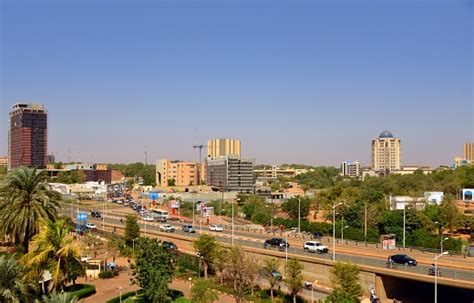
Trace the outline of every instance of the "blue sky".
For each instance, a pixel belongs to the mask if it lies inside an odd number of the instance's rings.
[[[454,156],[461,155],[463,142],[474,140],[473,77],[473,7],[471,1],[141,1],[4,1],[1,5],[1,84],[0,153],[6,154],[8,111],[17,100],[45,103],[49,112],[49,149],[61,160],[66,160],[68,147],[71,151],[71,159],[93,162],[122,162],[143,161],[143,148],[147,145],[149,162],[162,157],[195,161],[197,154],[191,146],[216,137],[241,138],[244,157],[256,158],[257,163],[303,163],[321,165],[338,165],[342,160],[357,159],[368,165],[370,160],[370,141],[387,128],[403,141],[403,164],[450,164]]]

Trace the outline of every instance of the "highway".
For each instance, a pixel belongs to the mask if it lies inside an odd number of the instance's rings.
[[[356,255],[344,252],[338,252],[336,249],[336,261],[350,262],[355,264],[383,268],[387,268],[386,259],[361,255]],[[262,234],[252,234],[245,232],[235,231],[234,243],[239,245],[256,248],[263,248],[263,241],[273,236]],[[214,235],[220,243],[232,244],[232,237],[229,230],[224,230],[224,232],[210,232],[207,227],[202,226],[202,232],[197,225],[197,232],[189,234],[182,232],[180,224],[168,221],[168,223],[176,227],[175,234],[193,238],[198,237],[200,233],[206,233]],[[454,268],[440,267],[440,273],[441,277],[462,281],[467,281],[474,282],[474,272],[470,270],[458,268]],[[331,250],[332,246],[328,245],[330,250],[328,254],[316,254],[306,252],[301,246],[297,247],[292,245],[289,240],[290,246],[287,251],[280,252],[275,249],[271,249],[277,252],[283,257],[287,254],[298,255],[328,260],[332,260],[332,254]],[[417,274],[428,275],[429,265],[421,264],[417,266],[412,266],[396,265],[393,270],[403,271]],[[159,232],[159,225],[162,223],[152,222],[146,222],[139,220],[143,232],[144,230]],[[108,215],[105,219],[106,224],[120,225],[122,216],[114,215]],[[89,212],[89,221],[95,223],[98,229],[101,229],[103,220],[101,219],[90,218]],[[70,216],[70,210],[68,209],[63,209],[63,215]],[[74,211],[73,216],[76,217],[76,211]]]

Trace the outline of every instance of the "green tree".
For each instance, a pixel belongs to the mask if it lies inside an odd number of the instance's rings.
[[[12,303],[17,302],[28,302],[28,294],[29,290],[33,289],[33,284],[30,283],[23,279],[24,271],[20,264],[12,257],[8,258],[5,256],[0,256],[0,302]]]
[[[332,283],[333,287],[333,291],[328,298],[328,302],[359,302],[358,297],[362,295],[363,291],[359,281],[359,268],[355,264],[339,262],[336,262],[333,267],[330,271],[330,279]],[[341,301],[342,298],[345,301]]]
[[[300,197],[300,203],[298,197],[295,197],[293,198],[288,199],[288,201],[283,203],[282,206],[282,210],[287,213],[291,220],[292,219],[298,219],[299,215],[299,211],[300,212],[301,218],[304,219],[308,216],[310,208],[311,202],[310,198],[304,197]]]
[[[462,215],[456,205],[456,203],[453,197],[451,196],[446,196],[441,206],[441,224],[450,231],[452,231],[461,224],[462,220]]]
[[[213,236],[206,234],[202,234],[192,243],[203,265],[204,272],[204,276],[207,280],[208,276],[208,269],[212,264],[216,252],[218,247],[218,243]]]
[[[71,179],[70,173],[67,171],[60,171],[57,176],[55,181],[59,183],[70,184],[72,184],[73,183]]]
[[[211,303],[217,300],[218,296],[216,292],[212,287],[213,285],[211,281],[206,279],[200,279],[196,281],[195,280],[194,284],[191,289],[191,298],[192,302],[197,303]]]
[[[10,236],[13,241],[22,244],[24,252],[28,253],[29,242],[32,237],[39,232],[40,224],[40,220],[56,220],[59,202],[62,198],[60,194],[52,189],[47,183],[47,176],[45,172],[41,172],[35,169],[21,167],[8,174],[0,186],[0,233]]]
[[[229,251],[227,267],[226,268],[227,274],[230,280],[233,281],[233,286],[235,298],[237,303],[243,302],[246,289],[250,286],[255,275],[259,268],[258,264],[256,260],[246,255],[245,251],[239,246],[232,246]]]
[[[7,166],[0,166],[0,175],[6,175],[7,173]]]
[[[291,258],[293,259],[288,260],[286,267],[286,277],[285,281],[290,292],[293,298],[293,303],[296,303],[296,297],[299,292],[303,287],[303,278],[302,271],[304,267],[297,259]]]
[[[84,237],[83,243],[85,246],[85,250],[89,253],[87,254],[92,254],[94,258],[97,258],[97,256],[99,252],[104,246],[104,244],[101,238],[98,234],[87,232]]]
[[[162,303],[170,302],[169,290],[168,286],[171,282],[174,269],[174,262],[171,253],[159,243],[157,239],[141,238],[136,242],[136,257],[135,262],[131,265],[132,271],[132,284],[137,284],[143,289],[145,297],[151,302]]]
[[[69,233],[64,220],[59,220],[55,222],[47,221],[43,221],[40,233],[36,235],[32,238],[32,251],[22,257],[26,268],[32,278],[38,278],[44,270],[50,270],[52,279],[49,285],[50,290],[63,290],[65,284],[71,280],[70,272],[73,267],[75,271],[77,267],[82,265],[80,261],[80,252],[75,240],[75,236]]]
[[[167,180],[168,184],[168,186],[175,186],[176,184],[176,182],[174,178],[169,179]]]
[[[76,296],[71,295],[71,294],[66,292],[62,293],[57,292],[53,292],[47,296],[43,296],[41,303],[74,303],[78,302],[78,300]]]
[[[124,243],[123,239],[120,237],[114,234],[109,237],[109,238],[106,246],[108,251],[112,257],[112,261],[115,262],[117,254],[120,252],[121,247],[123,247]]]
[[[70,177],[71,183],[81,183],[85,182],[86,178],[86,176],[84,172],[80,170],[74,170],[70,172]]]
[[[213,265],[216,272],[219,278],[219,281],[222,286],[223,282],[223,279],[226,268],[229,255],[229,248],[218,245],[216,249],[216,253],[214,254]]]
[[[279,277],[274,275],[273,273],[279,271],[280,264],[280,260],[276,258],[266,258],[263,265],[262,272],[262,276],[269,281],[270,285],[271,302],[272,300],[272,303],[274,299],[274,295],[273,291],[275,287],[279,282]]]
[[[133,245],[133,240],[140,237],[140,227],[138,223],[137,218],[135,215],[127,215],[125,223],[125,225],[124,240],[127,246],[132,247]]]

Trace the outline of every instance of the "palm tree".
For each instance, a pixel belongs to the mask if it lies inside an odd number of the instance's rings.
[[[17,261],[13,257],[7,258],[4,256],[0,256],[0,302],[21,302],[26,301],[26,296],[29,289],[33,288],[32,284],[26,282],[22,279],[23,275],[23,271],[21,267]]]
[[[14,242],[22,244],[25,253],[27,253],[30,239],[39,232],[39,227],[41,220],[47,220],[55,221],[61,197],[60,193],[53,191],[47,183],[47,177],[46,173],[33,169],[21,167],[6,176],[0,186],[0,234],[9,235]]]
[[[81,268],[81,263],[79,259],[80,254],[78,246],[76,244],[74,235],[69,233],[65,220],[59,220],[55,222],[47,221],[43,221],[40,232],[32,238],[32,251],[24,256],[23,260],[31,276],[39,277],[45,270],[49,270],[52,276],[50,286],[50,290],[63,290],[65,283],[69,282],[73,278],[73,274],[77,272],[78,265]]]
[[[78,302],[77,296],[73,296],[69,293],[62,293],[54,292],[47,296],[43,296],[41,303],[74,303]]]

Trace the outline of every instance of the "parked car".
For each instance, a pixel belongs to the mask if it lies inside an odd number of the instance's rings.
[[[329,248],[325,245],[318,241],[305,241],[303,246],[305,251],[316,253],[327,253],[329,250]]]
[[[164,225],[160,225],[160,231],[165,232],[174,232],[175,230],[175,228],[169,224],[162,224]]]
[[[211,230],[209,231],[222,232],[223,232],[223,229],[221,225],[216,224],[211,224],[213,225],[210,225],[209,229]]]
[[[166,217],[158,216],[156,216],[155,219],[157,222],[167,222],[167,221]]]
[[[163,241],[162,244],[163,247],[170,250],[175,251],[179,250],[178,249],[177,245],[170,241]]]
[[[91,211],[91,217],[101,219],[103,217],[101,213],[98,211]]]
[[[148,215],[144,215],[142,219],[145,221],[149,222],[153,222],[154,220],[154,218]]]
[[[87,229],[96,229],[97,228],[95,224],[91,223],[87,223],[86,226]]]
[[[277,248],[280,250],[285,250],[289,245],[284,239],[280,238],[272,238],[265,241],[263,246],[267,249],[272,248],[272,247]]]
[[[182,227],[182,231],[184,232],[191,233],[195,233],[196,231],[192,225],[183,225]]]
[[[415,266],[417,265],[417,261],[413,258],[408,256],[409,255],[401,254],[397,254],[388,257],[388,263],[394,263],[407,265],[411,266]]]

